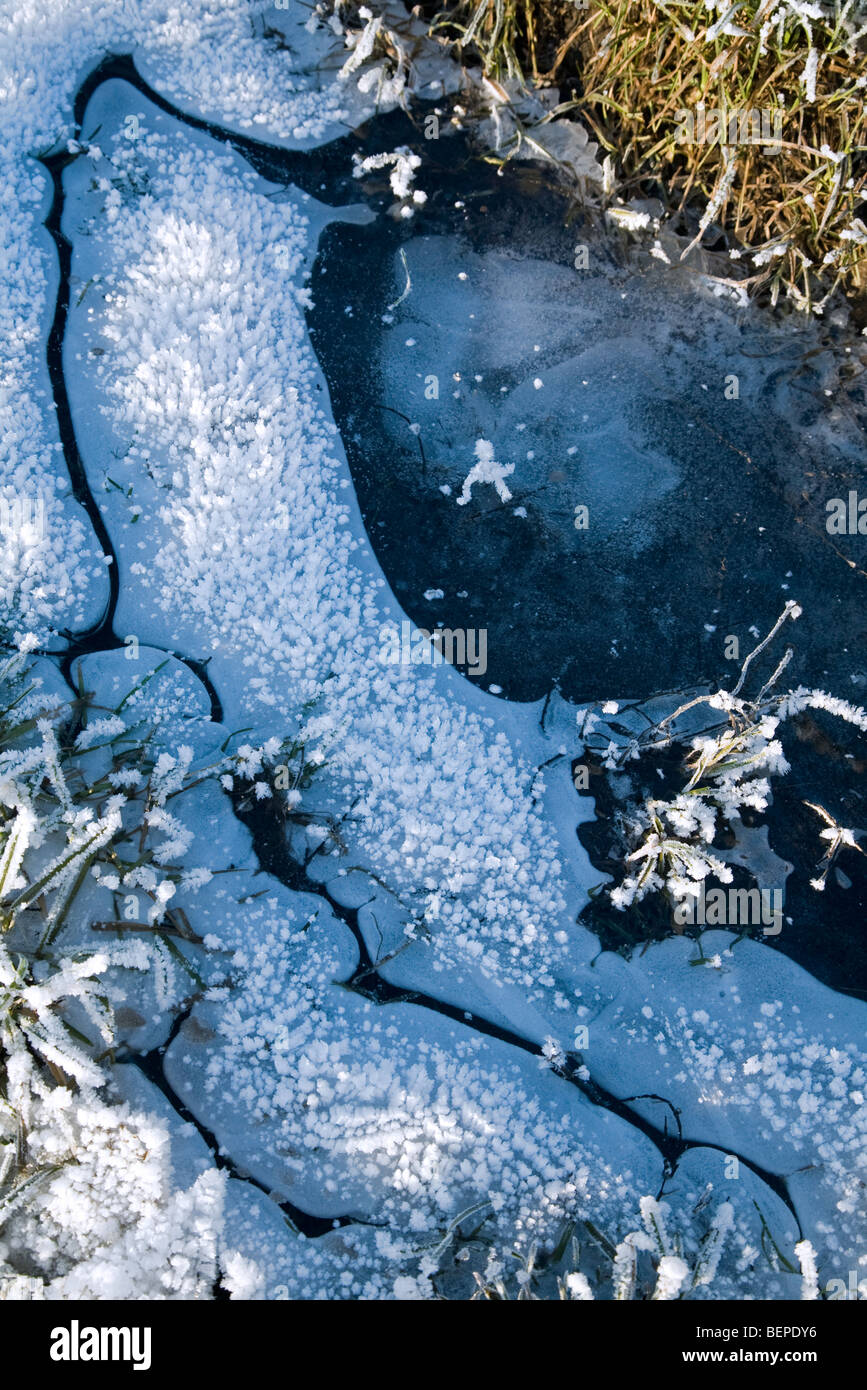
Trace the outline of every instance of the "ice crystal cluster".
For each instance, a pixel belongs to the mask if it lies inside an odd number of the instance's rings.
[[[785,622],[798,620],[801,606],[790,600],[769,633],[746,658],[736,688],[696,697],[671,712],[661,723],[624,742],[610,741],[602,765],[615,772],[648,751],[688,740],[675,738],[667,729],[690,710],[705,706],[712,721],[721,713],[728,721],[728,728],[691,737],[687,762],[691,773],[682,790],[670,799],[649,798],[628,816],[630,836],[639,841],[625,861],[638,867],[609,893],[613,906],[622,911],[652,892],[662,891],[678,906],[697,896],[709,875],[725,883],[731,882],[732,870],[711,849],[721,825],[739,823],[742,810],[767,811],[772,795],[770,779],[790,771],[778,734],[781,724],[808,709],[823,710],[867,733],[867,712],[821,690],[802,687],[780,694],[772,690],[791,659],[791,648],[753,701],[740,694],[753,659],[768,647]],[[825,809],[808,803],[827,824],[820,837],[828,841],[823,876],[812,884],[821,891],[833,857],[845,846],[861,852],[852,830],[839,826]],[[578,717],[585,738],[595,730],[599,716],[585,710]]]

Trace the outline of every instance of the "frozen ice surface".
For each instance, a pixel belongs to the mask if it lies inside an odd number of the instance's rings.
[[[180,660],[164,651],[141,645],[132,638],[121,648],[93,653],[74,661],[72,668],[72,680],[77,680],[80,669],[86,687],[98,693],[101,702],[112,709],[122,704],[127,720],[155,730],[163,741],[197,738],[216,747],[222,739],[215,737],[222,726],[211,725],[209,697],[200,679]]]
[[[727,673],[726,634],[746,643],[749,624],[768,630],[786,597],[797,594],[805,609],[800,637],[812,668],[827,671],[836,685],[867,681],[861,658],[825,619],[828,592],[834,594],[845,631],[859,630],[860,596],[851,567],[825,543],[824,506],[863,466],[864,449],[853,411],[832,402],[839,381],[822,325],[775,323],[755,308],[737,311],[712,297],[696,269],[673,271],[635,252],[615,254],[610,241],[549,193],[525,187],[513,166],[502,179],[441,169],[433,158],[425,176],[430,206],[413,235],[376,228],[329,228],[313,278],[315,345],[326,374],[369,534],[389,582],[416,624],[487,630],[487,675],[513,699],[537,699],[556,681],[571,699],[599,699],[602,691],[633,698]],[[479,439],[491,442],[513,497],[502,505],[490,487],[475,487],[471,503],[455,508]],[[434,588],[445,591],[435,610],[421,597]]]
[[[32,631],[45,642],[58,627],[82,629],[96,622],[108,598],[108,581],[100,547],[95,543],[86,514],[73,498],[63,457],[44,349],[53,318],[58,276],[54,246],[46,229],[37,224],[47,214],[51,199],[51,182],[45,170],[31,161],[23,164],[0,157],[4,196],[0,212],[0,243],[6,252],[0,277],[0,336],[4,342],[0,373],[0,621],[13,630]]]
[[[30,1162],[49,1172],[13,1222],[6,1224],[1,1255],[6,1296],[68,1301],[114,1299],[193,1299],[209,1296],[217,1276],[225,1179],[209,1162],[203,1165],[200,1148],[189,1138],[171,1142],[177,1121],[158,1093],[125,1068],[117,1068],[115,1095],[102,1097],[85,1088],[76,1099],[62,1086],[37,1101],[27,1115]],[[6,1271],[20,1262],[28,1274],[10,1279]],[[69,1149],[75,1152],[75,1163],[61,1162]]]
[[[396,320],[382,335],[376,367],[390,401],[419,422],[431,488],[447,482],[456,493],[473,464],[473,440],[491,441],[497,461],[512,470],[508,486],[516,501],[546,485],[554,458],[569,470],[571,495],[591,511],[594,538],[602,533],[606,548],[638,554],[649,542],[644,517],[682,482],[682,470],[647,440],[641,421],[657,391],[658,365],[653,348],[640,336],[618,335],[615,382],[610,381],[611,344],[597,342],[598,308],[575,292],[575,271],[546,261],[499,251],[474,252],[460,238],[419,236],[403,249],[413,287]],[[575,537],[574,507],[556,505],[545,510],[562,543]],[[487,509],[496,505],[494,494],[476,485],[478,500]],[[438,394],[432,397],[428,380],[439,371]],[[403,271],[396,257],[394,279],[399,284]],[[408,333],[414,342],[411,351],[403,346]],[[391,416],[390,434],[398,428]]]
[[[25,3],[6,13],[0,56],[4,76],[3,101],[8,113],[1,150],[16,159],[22,150],[44,147],[71,135],[71,99],[84,74],[106,53],[131,53],[143,75],[165,95],[204,120],[216,120],[228,128],[247,131],[272,142],[296,147],[333,138],[357,95],[352,88],[326,83],[320,91],[311,72],[296,71],[287,49],[267,42],[251,27],[251,6],[244,0],[195,0],[183,10],[168,8],[158,0],[137,0],[136,4],[107,0],[89,0],[85,25],[80,7],[67,0],[56,0],[49,27],[38,4]],[[317,58],[333,47],[333,36],[321,31],[311,34],[304,27],[310,12],[294,0],[274,21],[290,31],[293,47],[303,46],[302,63],[314,68]],[[350,113],[360,121],[373,108],[370,98]]]
[[[864,1258],[864,1004],[837,996],[763,945],[708,932],[699,966],[694,942],[669,941],[628,962],[606,954],[574,918],[596,878],[573,832],[593,806],[571,790],[569,759],[580,751],[572,710],[556,701],[544,732],[538,707],[499,701],[448,667],[383,662],[383,627],[405,619],[371,551],[304,318],[318,237],[329,222],[359,215],[268,184],[218,141],[166,115],[123,82],[99,86],[84,117],[85,146],[63,174],[74,286],[63,356],[79,450],[119,560],[118,636],[135,643],[82,659],[84,680],[111,709],[125,696],[127,678],[155,672],[127,710],[207,763],[233,730],[302,737],[328,761],[309,795],[320,814],[342,815],[343,855],[329,843],[311,864],[310,892],[294,892],[259,870],[251,838],[218,785],[201,785],[177,813],[193,836],[184,867],[215,872],[180,884],[175,899],[202,937],[148,972],[118,965],[105,973],[129,1054],[155,1049],[198,994],[165,1059],[169,1084],[231,1156],[241,1177],[224,1180],[157,1090],[132,1068],[114,1071],[127,1110],[90,1092],[38,1130],[46,1154],[71,1144],[84,1160],[46,1185],[12,1242],[32,1251],[53,1297],[200,1296],[212,1288],[222,1247],[224,1283],[234,1297],[430,1295],[431,1255],[467,1204],[485,1202],[497,1250],[555,1241],[567,1219],[585,1214],[617,1239],[634,1226],[637,1198],[661,1190],[662,1155],[638,1128],[587,1100],[540,1056],[412,1003],[377,1004],[344,987],[359,962],[358,941],[315,886],[357,909],[360,933],[386,979],[510,1028],[536,1047],[578,1049],[592,1079],[624,1099],[649,1090],[678,1106],[691,1141],[665,1194],[693,1209],[727,1197],[737,1226],[725,1278],[752,1296],[792,1297],[788,1277],[763,1265],[764,1223],[787,1253],[796,1234],[790,1210],[749,1165],[783,1177],[826,1278]],[[650,546],[676,531],[685,463],[662,446],[655,347],[635,328],[616,339],[630,388],[609,389],[610,342],[599,343],[602,301],[565,295],[563,269],[422,235],[405,248],[414,289],[381,342],[380,371],[411,406],[440,514],[474,523],[475,511],[455,504],[480,439],[510,465],[508,526],[529,529],[513,507],[549,481],[551,457],[572,459],[572,490],[546,511],[552,535],[575,539],[575,504],[586,504],[599,526],[599,554],[644,564]],[[344,84],[317,89],[251,33],[247,5],[205,0],[181,14],[149,1],[137,7],[92,3],[84,25],[79,8],[20,6],[0,46],[4,113],[0,168],[11,190],[0,219],[6,262],[2,308],[13,348],[0,380],[5,488],[45,491],[49,525],[3,575],[5,601],[36,631],[89,626],[105,605],[105,568],[65,488],[42,355],[57,287],[46,231],[47,174],[24,157],[71,135],[71,98],[82,73],[106,50],[132,51],[147,80],[186,110],[277,144],[302,147],[331,138],[354,93]],[[312,1214],[374,1218],[387,1224],[302,1240],[244,1172]],[[94,924],[114,919],[113,889],[88,881],[63,932],[64,950],[92,949]],[[205,661],[225,720],[212,724],[205,686],[171,651]],[[439,425],[430,430],[424,377],[440,368]],[[503,309],[517,275],[527,287],[518,316]],[[630,1098],[634,1111],[660,1124],[659,1104]],[[299,66],[312,63],[317,36],[306,36]],[[732,1154],[743,1159],[737,1179],[719,1167]],[[418,594],[444,587],[430,574]]]
[[[247,989],[226,1007],[198,1006],[167,1052],[166,1071],[173,1088],[217,1134],[223,1147],[260,1181],[307,1210],[323,1216],[350,1213],[432,1233],[470,1205],[491,1195],[501,1240],[554,1240],[575,1202],[588,1214],[594,1208],[615,1219],[630,1190],[657,1191],[662,1161],[654,1146],[625,1122],[587,1103],[577,1091],[524,1051],[407,1004],[379,1005],[328,985],[334,967],[315,927],[295,939],[273,919],[254,950],[239,949],[234,960],[247,969]]]
[[[306,294],[300,279],[325,212],[302,194],[277,202],[237,156],[218,152],[208,137],[177,128],[160,113],[144,120],[134,144],[123,137],[124,104],[141,98],[114,81],[101,88],[87,115],[100,129],[105,151],[92,174],[79,160],[68,170],[65,222],[74,244],[73,270],[85,278],[102,265],[101,295],[71,318],[67,360],[80,361],[72,408],[92,486],[100,496],[121,572],[120,630],[207,659],[230,727],[257,725],[261,733],[303,732],[329,763],[323,780],[337,814],[351,801],[354,810],[343,832],[357,856],[396,892],[410,891],[413,914],[443,960],[521,988],[522,1005],[540,999],[558,959],[568,975],[572,966],[553,929],[576,932],[565,912],[560,857],[528,792],[538,740],[532,714],[505,709],[480,692],[469,691],[451,666],[411,668],[383,663],[383,624],[403,618],[383,588],[345,482],[347,473],[301,313]],[[123,455],[115,487],[105,490],[103,460],[112,450]],[[297,711],[315,701],[303,722]]]
[[[5,9],[0,45],[0,169],[4,190],[0,237],[5,253],[0,313],[4,351],[0,385],[0,445],[3,473],[0,501],[11,507],[12,523],[4,513],[0,608],[43,637],[59,626],[81,630],[97,621],[108,597],[104,564],[80,509],[69,496],[44,359],[37,345],[46,339],[53,311],[57,275],[55,250],[41,222],[50,199],[50,179],[32,158],[22,158],[57,146],[72,134],[71,101],[84,70],[108,51],[132,53],[143,71],[199,114],[293,147],[313,145],[342,131],[345,116],[361,121],[372,105],[353,85],[316,90],[312,77],[295,75],[289,52],[254,35],[247,0],[203,0],[180,11],[150,0],[135,4],[93,0],[83,17],[81,7],[57,0],[47,26],[43,9],[31,3]],[[303,27],[310,13],[294,2],[281,17],[308,73],[334,42],[334,35],[310,34]],[[20,517],[38,515],[37,526],[22,526]]]
[[[867,1081],[867,1004],[827,989],[793,962],[751,940],[738,940],[728,932],[708,931],[697,944],[679,937],[654,945],[626,965],[609,955],[600,963],[616,1001],[593,1018],[585,1058],[596,1079],[620,1095],[656,1092],[679,1109],[685,1137],[716,1143],[725,1152],[740,1154],[769,1172],[785,1176],[806,1236],[837,1269],[853,1267],[863,1252],[867,1166],[867,1108],[864,1088]],[[659,1108],[645,1099],[634,1104],[649,1117]]]

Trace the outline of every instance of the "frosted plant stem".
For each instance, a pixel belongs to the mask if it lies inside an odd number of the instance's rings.
[[[787,618],[792,617],[793,619],[798,616],[800,611],[797,604],[790,600],[768,634],[745,658],[737,684],[731,693],[733,697],[738,696],[744,684],[749,667],[753,660],[768,646]]]

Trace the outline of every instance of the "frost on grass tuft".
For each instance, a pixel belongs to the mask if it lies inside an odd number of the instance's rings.
[[[0,1225],[0,1291],[16,1298],[27,1276],[27,1296],[69,1299],[196,1298],[209,1293],[215,1277],[224,1179],[207,1171],[186,1191],[174,1185],[167,1132],[162,1122],[111,1099],[111,1070],[103,1058],[118,1044],[112,1001],[118,976],[130,971],[153,976],[156,999],[168,1003],[179,959],[181,976],[191,966],[160,930],[181,877],[174,860],[188,851],[193,833],[164,803],[193,779],[191,748],[153,752],[118,714],[88,722],[88,699],[64,705],[44,700],[21,653],[0,673],[0,910]],[[132,922],[116,913],[121,895],[135,890],[129,900],[149,902],[145,922]],[[117,772],[133,761],[139,775],[123,793],[106,774],[106,754]],[[211,877],[194,869],[184,884],[193,893]],[[100,942],[99,949],[81,949],[81,934]]]
[[[769,633],[746,658],[734,689],[695,697],[624,746],[610,741],[603,766],[617,772],[630,760],[680,741],[669,729],[685,712],[703,705],[728,716],[726,729],[693,737],[686,759],[689,777],[680,793],[667,799],[650,798],[635,808],[630,824],[633,847],[624,862],[637,867],[610,891],[611,904],[622,912],[652,893],[663,892],[679,910],[699,896],[703,882],[712,876],[722,883],[732,882],[732,871],[711,849],[721,824],[738,821],[742,810],[765,811],[771,799],[771,777],[784,775],[790,770],[777,732],[783,723],[807,708],[823,709],[867,732],[867,713],[822,691],[802,687],[784,694],[772,693],[793,652],[790,647],[752,701],[741,694],[750,666],[787,620],[796,621],[802,610],[791,600]],[[826,810],[807,802],[827,823],[820,837],[828,842],[821,873],[811,884],[820,891],[836,854],[847,847],[862,852],[851,831],[838,826]]]

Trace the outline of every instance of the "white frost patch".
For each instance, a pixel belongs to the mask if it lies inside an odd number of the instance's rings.
[[[473,483],[483,483],[493,485],[501,502],[508,502],[513,495],[505,483],[505,478],[515,472],[515,464],[503,465],[494,459],[493,445],[488,440],[480,439],[476,443],[474,452],[477,460],[463,482],[461,493],[457,499],[457,505],[464,506],[471,500]]]
[[[372,109],[370,98],[294,71],[300,44],[312,72],[328,47],[324,35],[306,33],[307,7],[293,5],[293,54],[266,42],[255,30],[249,0],[191,0],[182,7],[166,7],[157,0],[90,0],[85,10],[68,0],[54,0],[48,24],[43,6],[28,0],[4,11],[0,34],[0,182],[4,190],[0,216],[0,337],[4,343],[0,382],[0,618],[11,627],[22,620],[44,639],[54,627],[81,629],[97,620],[107,595],[101,550],[94,544],[86,518],[71,499],[52,408],[44,352],[56,285],[56,254],[42,223],[51,182],[30,155],[72,142],[72,96],[86,66],[109,51],[132,52],[142,74],[170,98],[200,115],[280,143],[311,144],[336,134],[349,113],[360,122]],[[93,286],[73,283],[72,305]],[[94,145],[88,152],[95,163],[101,151]]]
[[[124,1105],[108,1104],[88,1087],[76,1096],[66,1088],[40,1086],[27,1109],[28,1152],[31,1165],[46,1175],[28,1190],[26,1199],[0,1234],[0,1296],[70,1300],[194,1299],[209,1296],[216,1277],[219,1234],[221,1230],[224,1178],[211,1168],[182,1190],[172,1183],[171,1150],[166,1125],[151,1115]]]
[[[172,1085],[255,1177],[308,1211],[327,1216],[350,1211],[412,1234],[416,1244],[439,1240],[451,1219],[473,1203],[483,1201],[497,1255],[503,1259],[513,1244],[554,1243],[565,1222],[583,1213],[615,1226],[635,1191],[657,1188],[662,1159],[652,1145],[623,1121],[587,1103],[576,1090],[524,1052],[409,1004],[381,1006],[332,985],[336,967],[333,948],[315,927],[301,930],[268,905],[251,905],[237,929],[232,965],[246,983],[233,996],[199,1006],[170,1048],[164,1065]]]
[[[772,1172],[785,1174],[805,1231],[821,1253],[824,1278],[840,1275],[863,1255],[867,1208],[864,1195],[867,1172],[867,1049],[863,1046],[867,1008],[862,1002],[833,993],[792,962],[757,943],[714,930],[700,938],[707,965],[703,969],[697,944],[677,937],[650,948],[625,969],[609,956],[604,965],[610,980],[599,986],[614,992],[616,978],[621,987],[618,999],[593,1022],[585,1055],[594,1077],[602,1084],[663,1095],[680,1109],[685,1136],[714,1142]],[[659,1108],[644,1102],[640,1108],[659,1122]],[[654,999],[650,1018],[645,1013],[647,998]]]
[[[87,255],[99,249],[107,293],[79,328],[83,341],[109,345],[92,374],[104,392],[117,437],[130,441],[129,462],[143,509],[138,524],[113,525],[115,540],[132,573],[124,620],[133,631],[190,634],[187,648],[215,654],[210,670],[239,723],[266,718],[293,729],[301,704],[316,702],[300,733],[323,750],[339,808],[353,804],[352,822],[345,827],[362,859],[397,892],[411,894],[413,918],[444,959],[460,959],[486,974],[540,993],[552,982],[556,960],[566,955],[549,930],[565,908],[558,854],[540,809],[528,797],[531,775],[496,725],[440,691],[458,679],[450,669],[440,679],[379,660],[382,623],[394,610],[383,604],[336,486],[340,473],[334,430],[315,402],[316,367],[301,314],[307,291],[295,284],[307,251],[304,217],[290,201],[275,205],[240,161],[177,135],[143,131],[135,145],[100,134],[115,163],[98,169],[121,183],[147,170],[149,197],[125,196],[109,224],[94,220]],[[103,210],[99,192],[70,205],[70,221]],[[98,417],[90,413],[86,436],[96,446]],[[283,248],[286,272],[275,271],[274,246]]]

